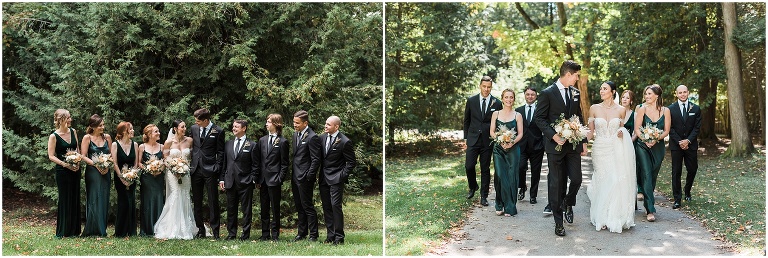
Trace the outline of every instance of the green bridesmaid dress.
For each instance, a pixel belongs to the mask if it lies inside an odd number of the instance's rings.
[[[656,211],[654,205],[654,191],[657,179],[665,153],[665,143],[663,139],[657,142],[653,147],[649,148],[642,142],[638,139],[635,143],[635,149],[637,160],[637,173],[638,183],[641,187],[642,193],[644,197],[644,206],[647,213],[655,213]],[[646,115],[643,118],[643,126],[650,124],[664,131],[664,115],[662,114],[658,120],[654,122]]]
[[[148,173],[143,173],[140,178],[141,184],[140,189],[141,201],[140,236],[154,236],[154,225],[160,217],[165,201],[165,178],[164,173],[154,176]],[[153,154],[157,159],[162,160],[163,156],[162,149],[158,153],[152,154],[145,151],[143,154],[142,161],[147,162]]]
[[[495,207],[496,211],[504,211],[505,214],[513,215],[517,215],[516,203],[517,199],[518,179],[518,173],[520,158],[520,151],[518,145],[513,145],[510,149],[504,150],[498,143],[493,143],[494,171],[494,187],[496,194]],[[516,124],[516,120],[512,120],[507,122],[503,122],[497,119],[496,122],[496,131],[500,131],[501,125],[512,130],[517,131]]]
[[[58,192],[56,238],[79,236],[81,232],[80,211],[80,187],[81,171],[72,171],[57,164],[55,167],[55,178],[57,185]],[[77,150],[78,144],[74,130],[70,128],[70,142],[68,143],[56,133],[52,132],[56,137],[55,151],[57,158],[64,162],[67,150]]]
[[[115,225],[115,237],[121,237],[134,236],[137,234],[136,201],[136,182],[132,183],[129,187],[126,187],[118,176],[115,176],[114,180],[114,184],[117,196],[117,211]],[[118,168],[122,169],[124,167],[122,166],[133,167],[137,156],[133,141],[131,140],[129,153],[126,154],[120,144],[118,142],[117,153],[117,162]]]
[[[86,221],[82,236],[96,236],[107,237],[106,231],[108,215],[109,203],[111,171],[102,176],[94,166],[88,165],[85,172],[86,192]],[[94,154],[110,154],[108,143],[105,139],[104,145],[100,147],[95,145],[91,140],[88,150],[88,155],[89,159]]]

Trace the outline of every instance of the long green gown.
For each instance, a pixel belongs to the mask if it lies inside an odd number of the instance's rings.
[[[495,207],[496,211],[504,211],[505,214],[513,215],[517,214],[516,204],[517,198],[518,180],[518,173],[520,158],[520,151],[518,145],[513,145],[510,149],[504,150],[499,144],[494,143],[493,151],[494,163],[494,187],[496,194]],[[507,122],[503,122],[497,119],[496,122],[496,131],[500,131],[501,125],[511,130],[517,131],[516,124],[516,120],[512,120]]]
[[[656,211],[654,205],[654,191],[657,179],[665,153],[665,143],[663,139],[659,141],[651,148],[648,148],[639,138],[635,143],[635,149],[637,160],[637,165],[638,183],[642,188],[642,193],[644,197],[644,206],[647,213],[655,213]],[[662,114],[658,120],[654,122],[646,115],[643,118],[643,126],[650,124],[664,131],[664,115]]]
[[[81,232],[80,209],[80,187],[81,171],[72,171],[57,164],[55,167],[55,178],[59,195],[58,204],[56,232],[56,238],[79,236]],[[56,137],[55,151],[57,158],[64,162],[64,156],[68,150],[76,150],[79,145],[73,129],[70,128],[70,143],[67,142],[56,133],[52,132]]]
[[[88,165],[85,172],[86,192],[86,221],[82,236],[96,236],[107,237],[106,231],[108,215],[109,203],[111,171],[106,173],[105,175],[101,175],[95,167]],[[104,140],[104,145],[100,147],[95,145],[91,140],[88,150],[89,159],[94,154],[110,154],[108,142]]]
[[[631,110],[631,113],[624,126],[631,135],[634,131],[634,120],[635,112]],[[637,193],[642,193],[642,187],[640,184],[640,173],[638,172],[636,180],[637,184]],[[636,172],[640,170],[636,166]]]
[[[140,178],[141,182],[140,194],[141,198],[140,236],[154,236],[154,225],[160,217],[165,201],[165,178],[164,173],[154,176],[148,173],[143,173]],[[162,148],[158,153],[152,154],[145,151],[142,156],[142,161],[146,163],[150,158],[153,155],[161,161],[163,157]]]
[[[136,201],[136,183],[132,183],[128,188],[123,184],[119,177],[115,176],[114,181],[115,188],[117,195],[117,211],[115,225],[115,236],[118,237],[134,236],[137,234]],[[127,155],[118,142],[117,146],[117,162],[118,168],[122,169],[125,164],[128,168],[133,167],[137,156],[133,141],[131,141],[129,153]]]

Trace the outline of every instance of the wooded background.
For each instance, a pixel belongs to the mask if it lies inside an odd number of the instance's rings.
[[[347,191],[354,194],[382,191],[382,176],[383,11],[381,3],[20,3],[3,3],[3,177],[22,190],[40,193],[55,200],[57,196],[52,164],[47,157],[47,137],[54,131],[53,112],[59,108],[69,109],[73,117],[72,127],[77,130],[80,140],[85,133],[88,119],[93,113],[104,117],[106,132],[115,135],[116,125],[123,120],[134,124],[136,142],[141,142],[142,128],[149,123],[158,124],[164,141],[174,119],[184,119],[188,128],[195,122],[192,113],[199,108],[209,108],[213,114],[212,121],[226,130],[228,139],[232,139],[231,124],[235,118],[249,120],[248,137],[254,140],[267,134],[264,126],[268,113],[281,113],[285,123],[283,132],[288,139],[293,132],[292,117],[296,111],[304,109],[310,113],[310,127],[321,134],[327,116],[336,115],[342,119],[341,130],[354,142],[358,165],[351,175]],[[282,210],[293,213],[289,182],[285,182]]]
[[[702,126],[699,138],[704,141],[717,141],[716,133],[732,139],[727,155],[741,156],[752,151],[752,136],[762,143],[765,125],[765,3],[540,3],[386,3],[386,116],[387,153],[398,152],[396,138],[403,132],[417,131],[423,135],[432,135],[443,130],[460,130],[465,98],[478,93],[479,80],[483,74],[495,77],[494,91],[509,88],[517,91],[516,106],[524,104],[522,90],[527,86],[542,90],[557,80],[559,65],[565,60],[574,60],[583,66],[577,87],[581,90],[582,108],[586,115],[591,104],[599,102],[599,85],[608,80],[616,82],[620,90],[630,89],[636,93],[635,103],[642,103],[642,89],[653,83],[662,85],[664,106],[675,102],[674,91],[679,84],[687,85],[691,93],[691,100],[702,107]]]

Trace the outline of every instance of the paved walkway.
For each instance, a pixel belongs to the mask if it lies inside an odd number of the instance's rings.
[[[646,222],[642,202],[637,203],[642,210],[637,210],[635,216],[635,227],[624,230],[621,234],[608,232],[608,230],[596,231],[594,226],[590,223],[589,212],[590,203],[586,194],[586,187],[590,182],[592,167],[590,156],[582,157],[583,182],[577,197],[577,203],[574,207],[574,224],[565,223],[566,236],[561,237],[554,235],[554,221],[551,215],[544,215],[543,210],[548,201],[546,187],[547,162],[545,154],[540,185],[536,204],[530,204],[527,192],[525,200],[517,202],[518,214],[512,217],[496,216],[493,206],[495,196],[492,185],[489,197],[490,207],[479,206],[479,193],[475,198],[475,206],[470,213],[463,228],[453,234],[453,238],[444,245],[432,251],[430,255],[469,256],[481,256],[504,255],[512,256],[527,255],[542,255],[546,256],[563,255],[610,255],[614,256],[635,255],[661,255],[696,256],[735,255],[723,247],[723,242],[712,240],[712,235],[698,222],[679,211],[671,209],[671,203],[657,193],[656,198],[657,207],[656,222]],[[530,181],[530,174],[526,180]]]

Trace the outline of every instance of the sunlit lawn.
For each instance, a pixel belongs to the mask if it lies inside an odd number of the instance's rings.
[[[168,256],[183,255],[206,256],[233,256],[237,255],[254,256],[325,256],[348,255],[363,256],[383,254],[382,235],[382,196],[350,196],[344,207],[346,240],[344,245],[335,246],[321,243],[325,236],[325,228],[323,224],[319,224],[320,242],[299,241],[295,243],[291,241],[296,234],[295,228],[281,231],[279,242],[253,240],[260,235],[260,227],[255,224],[251,234],[251,241],[246,242],[221,240],[217,241],[200,239],[190,240],[161,240],[143,237],[117,238],[112,237],[100,238],[75,238],[55,239],[55,222],[44,222],[26,219],[33,216],[34,210],[22,208],[3,213],[3,255],[33,255],[37,256],[56,255],[81,256],[87,255],[130,256],[139,255],[146,256],[157,255]],[[109,235],[115,231],[111,225],[107,230]],[[221,234],[226,234],[223,228]]]
[[[433,245],[439,243],[447,234],[449,228],[464,219],[464,214],[471,206],[471,202],[465,198],[467,188],[463,160],[459,155],[443,155],[407,159],[403,158],[387,159],[386,186],[386,255],[421,255]]]
[[[765,231],[766,194],[765,154],[761,153],[748,158],[724,158],[699,156],[699,166],[692,190],[692,202],[683,201],[682,210],[694,217],[710,230],[715,232],[715,239],[725,240],[733,244],[742,254],[765,255],[766,236]],[[671,177],[671,157],[668,150],[658,177],[656,190],[661,192],[668,198],[672,199]],[[685,185],[685,167],[683,167],[682,185]]]

